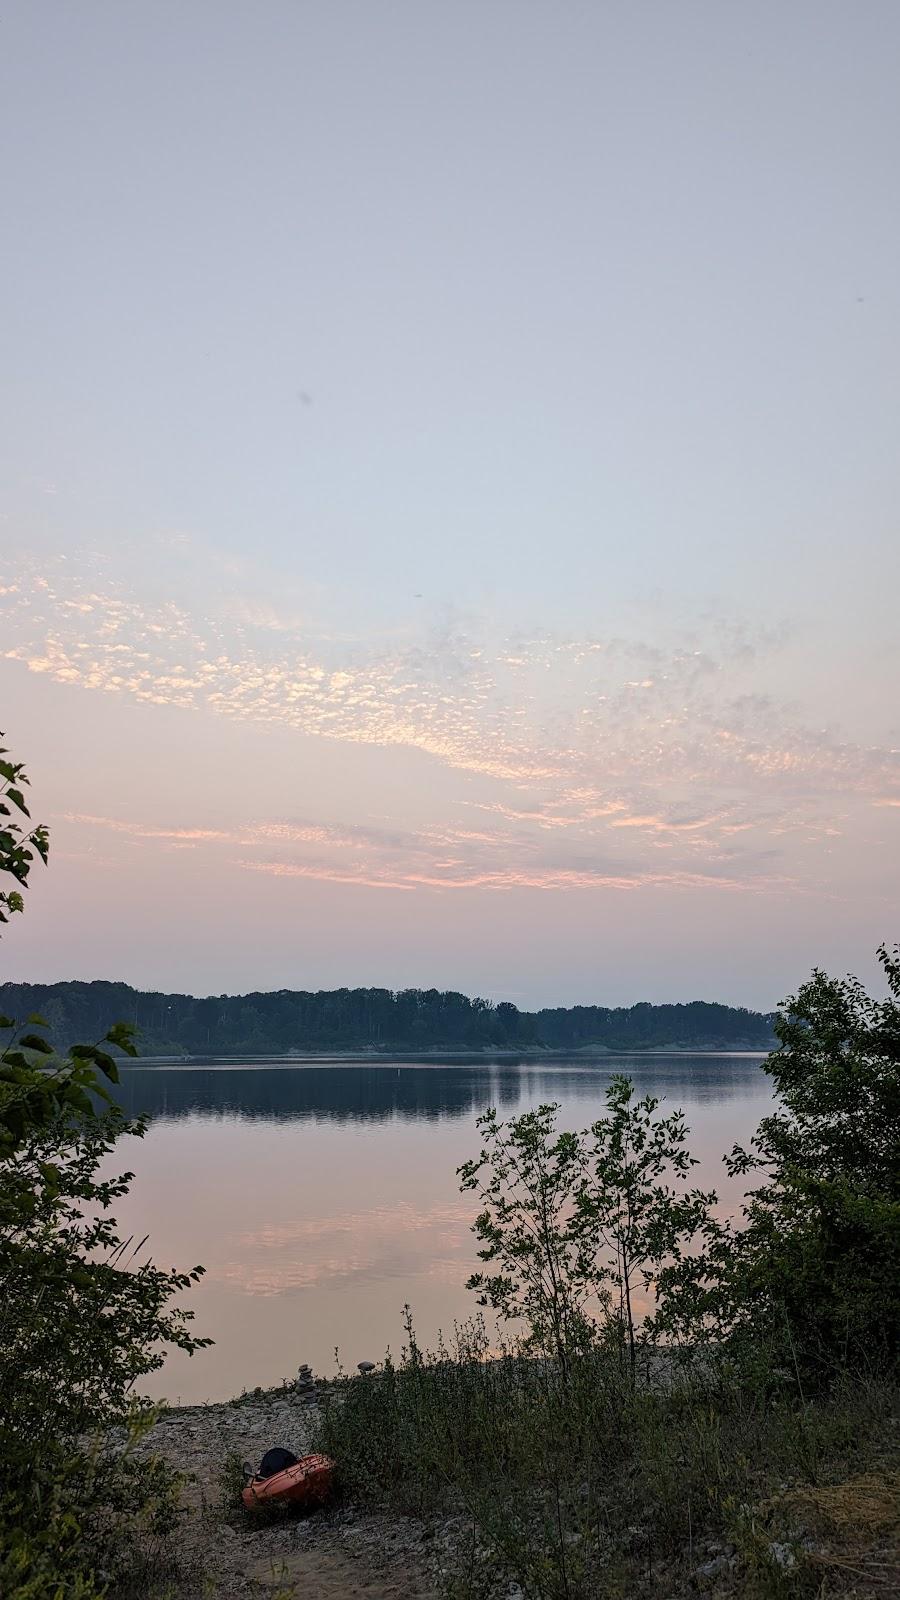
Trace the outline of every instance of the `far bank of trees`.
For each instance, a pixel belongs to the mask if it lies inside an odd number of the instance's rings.
[[[138,991],[125,984],[99,981],[40,985],[0,984],[0,1006],[12,1016],[38,1012],[47,1020],[50,1038],[61,1047],[70,1038],[102,1034],[110,1017],[125,1018],[137,1032],[142,1053],[231,1054],[329,1050],[526,1050],[540,1047],[563,1051],[587,1049],[646,1050],[670,1046],[700,1049],[769,1049],[774,1042],[773,1016],[736,1007],[700,1001],[669,1005],[639,1004],[629,1008],[582,1006],[523,1012],[514,1005],[440,990],[360,988],[319,991],[288,990],[203,998],[188,995]]]

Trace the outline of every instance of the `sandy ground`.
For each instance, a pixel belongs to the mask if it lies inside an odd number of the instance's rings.
[[[436,1600],[436,1591],[428,1571],[430,1550],[418,1524],[367,1516],[342,1508],[272,1521],[259,1520],[244,1511],[236,1495],[224,1495],[221,1480],[223,1462],[236,1452],[255,1465],[267,1449],[280,1445],[302,1455],[308,1448],[314,1407],[289,1392],[246,1397],[235,1403],[181,1409],[167,1413],[148,1436],[148,1446],[191,1476],[183,1494],[185,1517],[178,1534],[181,1573],[174,1589],[180,1600],[230,1600],[236,1596],[302,1597],[306,1600]]]

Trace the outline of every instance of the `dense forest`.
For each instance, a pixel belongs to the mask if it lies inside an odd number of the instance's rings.
[[[52,1040],[61,1049],[73,1040],[100,1038],[112,1020],[127,1021],[137,1027],[142,1054],[236,1055],[344,1051],[592,1050],[643,1050],[671,1046],[700,1049],[769,1049],[774,1042],[771,1015],[716,1003],[640,1004],[627,1008],[580,1006],[525,1012],[510,1004],[435,990],[340,989],[314,992],[289,990],[203,998],[136,990],[123,983],[74,981],[50,985],[0,984],[0,1011],[22,1020],[34,1012],[46,1020]]]

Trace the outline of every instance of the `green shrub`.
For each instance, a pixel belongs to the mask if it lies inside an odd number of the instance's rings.
[[[543,1105],[501,1124],[492,1109],[477,1120],[485,1142],[479,1156],[459,1169],[462,1190],[475,1193],[482,1207],[474,1223],[480,1258],[491,1270],[474,1274],[468,1282],[482,1303],[520,1326],[532,1352],[553,1356],[565,1374],[571,1357],[600,1340],[620,1346],[634,1378],[641,1337],[636,1295],[651,1292],[663,1263],[680,1258],[707,1221],[716,1196],[685,1187],[694,1160],[685,1149],[687,1133],[682,1113],[659,1114],[659,1101],[650,1095],[636,1101],[631,1081],[616,1074],[606,1091],[607,1113],[582,1132],[557,1131],[557,1105]]]
[[[174,1518],[177,1480],[169,1468],[139,1447],[154,1414],[150,1403],[135,1397],[135,1384],[160,1366],[172,1345],[191,1353],[207,1342],[190,1333],[190,1314],[173,1308],[172,1300],[197,1280],[201,1268],[185,1273],[160,1270],[146,1252],[146,1240],[121,1239],[110,1207],[126,1193],[132,1176],[100,1177],[100,1166],[124,1135],[142,1136],[145,1124],[127,1122],[100,1080],[118,1081],[115,1051],[136,1054],[130,1028],[115,1024],[100,1042],[74,1045],[60,1058],[46,1041],[40,1016],[21,1024],[0,1017],[0,1588],[5,1600],[89,1600],[132,1584],[145,1594],[147,1570],[161,1563]],[[28,816],[23,792],[28,782],[21,765],[0,758],[0,869],[17,887],[0,891],[0,922],[23,909],[23,893],[35,855],[47,861],[48,832],[13,819]]]
[[[834,980],[818,971],[784,1006],[774,1026],[781,1045],[765,1062],[777,1093],[776,1110],[763,1120],[748,1152],[736,1147],[727,1161],[732,1176],[759,1176],[738,1229],[704,1222],[704,1250],[665,1267],[658,1282],[661,1304],[654,1331],[692,1341],[727,1342],[744,1366],[760,1360],[791,1372],[802,1389],[830,1383],[849,1366],[890,1370],[897,1361],[900,1308],[900,951],[879,950],[888,992],[884,1001],[870,998],[856,979]]]

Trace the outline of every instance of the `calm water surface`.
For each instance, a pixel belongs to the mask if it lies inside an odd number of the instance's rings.
[[[726,1182],[721,1153],[750,1137],[772,1098],[758,1055],[604,1057],[598,1060],[441,1063],[139,1065],[125,1068],[119,1097],[128,1113],[148,1112],[153,1120],[144,1141],[128,1140],[119,1155],[136,1174],[131,1194],[118,1213],[128,1232],[148,1233],[159,1265],[206,1265],[206,1276],[187,1300],[196,1312],[196,1330],[217,1340],[214,1347],[189,1359],[177,1352],[146,1387],[153,1395],[186,1402],[229,1397],[246,1387],[277,1382],[307,1360],[318,1372],[333,1372],[335,1346],[347,1368],[402,1345],[401,1307],[409,1301],[424,1342],[476,1309],[464,1281],[477,1264],[470,1226],[475,1206],[458,1192],[455,1169],[479,1148],[474,1119],[491,1104],[507,1116],[549,1100],[561,1102],[561,1125],[582,1127],[602,1111],[605,1086],[617,1070],[687,1115],[698,1179],[718,1189],[725,1212],[737,1207],[741,1191]]]

